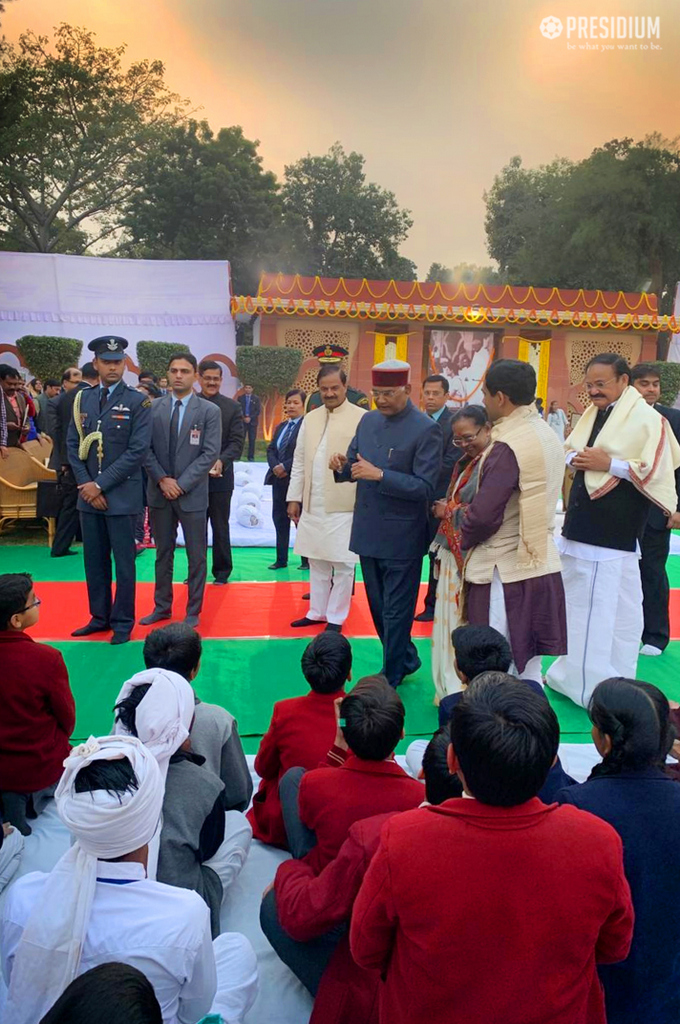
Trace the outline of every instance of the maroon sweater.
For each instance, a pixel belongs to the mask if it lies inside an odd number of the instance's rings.
[[[36,792],[57,782],[63,770],[63,761],[70,751],[69,738],[75,726],[75,704],[70,688],[67,670],[61,653],[52,647],[34,641],[26,632],[0,631],[0,789],[19,792]]]

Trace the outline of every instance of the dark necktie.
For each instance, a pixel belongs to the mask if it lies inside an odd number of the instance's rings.
[[[277,445],[279,456],[283,459],[287,453],[290,437],[292,433],[293,421],[289,421],[281,433],[279,444]]]
[[[176,400],[172,413],[170,423],[169,446],[169,471],[171,476],[175,477],[175,463],[177,446],[179,429],[179,421],[180,411],[182,404],[181,400]]]
[[[108,400],[109,392],[108,388],[102,388],[100,392],[100,412],[103,410]]]

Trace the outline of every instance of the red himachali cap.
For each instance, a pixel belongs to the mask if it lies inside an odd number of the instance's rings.
[[[409,364],[400,360],[390,359],[374,365],[372,369],[372,385],[375,387],[398,387],[410,384],[410,375],[411,369]]]

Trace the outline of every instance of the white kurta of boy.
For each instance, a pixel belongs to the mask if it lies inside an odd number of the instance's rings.
[[[359,560],[358,556],[349,549],[349,545],[353,516],[353,512],[343,512],[325,513],[325,482],[329,456],[327,452],[328,422],[313,459],[310,504],[310,508],[303,508],[296,535],[294,550],[296,554],[312,559],[356,565]],[[306,426],[303,420],[297,444],[304,442],[303,432]]]

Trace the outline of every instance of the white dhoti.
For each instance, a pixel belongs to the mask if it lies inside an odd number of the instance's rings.
[[[258,992],[258,980],[257,957],[248,939],[238,933],[224,933],[216,938],[213,942],[217,980],[217,988],[210,1014],[220,1014],[225,1024],[240,1024],[254,1003]]]
[[[327,621],[341,626],[349,614],[354,578],[354,571],[359,559],[349,548],[353,512],[325,513],[325,478],[328,461],[326,430],[314,455],[309,508],[303,508],[297,529],[294,550],[296,554],[309,559],[310,571],[310,607],[306,617],[316,621]]]
[[[643,623],[642,589],[638,558],[635,553],[623,552],[605,560],[592,561],[562,553],[562,573],[567,607],[568,654],[558,658],[547,672],[546,680],[553,689],[570,697],[575,703],[587,707],[594,688],[602,680],[613,677],[635,678]]]
[[[450,635],[460,624],[460,609],[461,581],[454,555],[442,546],[436,544],[436,555],[439,565],[439,569],[431,644],[432,673],[436,694],[436,703],[449,694],[460,691],[463,687],[455,670],[455,654]]]

